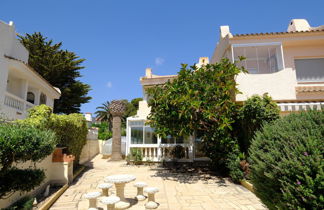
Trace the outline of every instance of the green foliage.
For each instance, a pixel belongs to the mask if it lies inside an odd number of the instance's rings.
[[[126,121],[127,117],[128,117],[136,115],[138,108],[139,104],[138,106],[139,101],[144,100],[141,98],[135,98],[130,101],[130,103],[127,99],[121,100],[125,103],[126,109],[122,117],[122,136],[126,135]],[[97,118],[104,122],[108,122],[108,127],[109,131],[112,131],[112,116],[110,113],[109,106],[111,102],[107,101],[100,106],[96,108],[97,110],[95,113]]]
[[[253,140],[249,150],[251,167],[251,180],[254,186],[256,195],[267,205],[269,209],[324,209],[324,118],[324,111],[310,111],[290,115],[263,126],[263,129],[257,132]]]
[[[59,146],[64,146],[68,148],[68,152],[76,157],[75,164],[78,164],[79,158],[83,147],[86,143],[86,138],[88,131],[86,122],[84,117],[80,114],[59,115],[51,113],[51,108],[45,105],[41,105],[33,107],[29,111],[29,117],[23,120],[19,120],[18,123],[27,125],[29,124],[34,126],[45,130],[48,129],[54,131],[58,139],[57,142]]]
[[[83,147],[86,143],[86,138],[88,131],[86,122],[82,114],[57,115],[53,114],[51,117],[50,129],[56,133],[58,137],[58,142],[60,146],[66,146],[69,153],[75,155],[75,164],[78,164],[81,152]]]
[[[241,163],[240,152],[238,148],[234,148],[232,152],[227,155],[226,166],[227,167],[229,171],[229,175],[231,178],[235,183],[239,183],[240,181],[240,180],[244,179],[244,173],[241,167]]]
[[[99,123],[90,125],[93,127],[95,127],[99,128],[98,133],[98,138],[102,140],[106,140],[112,137],[112,133],[109,129],[110,122],[105,122],[106,121]]]
[[[156,133],[164,137],[168,135],[175,136],[187,136],[194,135],[201,138],[206,155],[212,159],[214,166],[219,166],[224,169],[226,156],[238,142],[232,136],[231,132],[237,108],[234,99],[236,94],[239,93],[234,77],[245,69],[238,67],[227,59],[223,59],[220,63],[213,64],[209,64],[198,69],[194,65],[189,68],[184,64],[178,74],[178,77],[161,86],[156,86],[147,90],[150,96],[149,105],[151,108],[151,113],[149,117],[149,124],[155,128]]]
[[[247,153],[252,139],[256,131],[260,130],[263,124],[278,119],[280,110],[276,103],[272,99],[271,97],[266,94],[261,97],[257,95],[255,95],[247,99],[242,106],[239,111],[238,121],[239,127],[238,131],[239,135],[239,142],[242,152]]]
[[[33,208],[33,203],[35,198],[33,197],[25,196],[27,197],[24,197],[19,200],[9,207],[4,209],[5,210],[32,210]]]
[[[185,151],[184,147],[180,145],[177,145],[173,147],[171,151],[171,154],[173,158],[177,159],[181,159],[185,157]]]
[[[110,114],[109,107],[110,103],[111,102],[107,101],[106,102],[101,105],[102,106],[96,107],[97,111],[95,113],[97,118],[102,122],[107,122],[108,128],[110,132],[112,129],[112,115]]]
[[[52,85],[59,88],[62,94],[59,100],[55,100],[54,111],[56,113],[71,113],[80,112],[80,105],[88,102],[92,98],[87,95],[90,89],[90,86],[81,82],[77,79],[81,77],[80,70],[84,68],[81,64],[85,61],[81,59],[73,52],[61,49],[63,43],[55,43],[51,40],[49,40],[40,33],[35,33],[33,34],[27,34],[24,36],[19,36],[21,42],[29,52],[29,65],[32,67]]]
[[[127,160],[130,161],[134,162],[136,164],[142,164],[143,160],[143,158],[141,150],[137,148],[131,148],[130,152],[127,157]]]
[[[1,167],[0,172],[0,198],[11,192],[19,191],[29,191],[39,185],[45,177],[44,171],[35,168],[23,169],[18,169],[12,166],[13,163],[17,163],[29,161],[35,162],[40,161],[52,153],[57,141],[55,134],[51,131],[38,129],[30,125],[7,123],[0,123],[0,163]]]

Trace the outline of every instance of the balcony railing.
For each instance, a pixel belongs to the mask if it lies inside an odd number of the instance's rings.
[[[23,112],[25,109],[25,101],[17,96],[14,95],[10,93],[6,92],[5,95],[5,97],[4,104],[9,107]]]
[[[155,144],[147,144],[149,145],[143,144],[132,144],[131,143],[130,148],[131,149],[135,148],[140,150],[143,157],[143,161],[148,161],[148,160],[156,162],[157,161],[167,160],[171,160],[173,158],[171,154],[173,147],[177,145],[181,145],[184,149],[185,155],[186,156],[179,161],[190,161],[190,144],[159,144],[161,145]]]
[[[5,96],[4,104],[9,107],[18,110],[16,111],[24,112],[31,108],[35,105],[15,95],[8,92],[7,93],[6,91]]]

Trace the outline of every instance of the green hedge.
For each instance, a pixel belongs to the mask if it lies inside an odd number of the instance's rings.
[[[60,115],[52,114],[50,122],[50,129],[57,133],[59,146],[65,146],[68,148],[68,152],[76,156],[75,163],[77,164],[79,161],[80,155],[83,147],[86,143],[86,138],[88,131],[86,122],[82,114],[78,114]]]
[[[54,132],[36,128],[30,125],[24,125],[4,123],[0,123],[0,163],[1,167],[0,172],[0,198],[11,192],[20,191],[30,191],[40,184],[45,179],[45,174],[43,170],[37,169],[34,166],[27,169],[19,169],[12,166],[15,163],[19,163],[29,161],[36,162],[42,160],[52,153],[57,142]]]
[[[78,164],[81,152],[83,147],[86,143],[86,138],[88,130],[85,118],[80,114],[75,114],[63,115],[53,114],[51,108],[45,105],[39,105],[41,106],[36,106],[29,110],[29,116],[24,120],[17,121],[20,123],[25,124],[30,124],[42,129],[49,129],[55,132],[58,139],[58,146],[65,146],[68,148],[68,152],[76,157],[75,164]]]
[[[271,209],[324,209],[324,115],[324,111],[310,111],[297,114],[292,114],[269,124],[266,124],[261,131],[257,132],[249,150],[251,162],[251,180],[254,186],[256,195]]]

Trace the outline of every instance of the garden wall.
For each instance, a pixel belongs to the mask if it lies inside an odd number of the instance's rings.
[[[98,154],[101,153],[102,153],[102,148],[105,141],[101,140],[90,140],[88,139],[86,144],[83,148],[81,153],[79,163],[82,164],[88,161],[89,161]]]
[[[45,188],[48,184],[52,184],[63,185],[71,181],[71,177],[73,176],[73,166],[72,162],[53,162],[52,160],[52,156],[54,155],[50,154],[52,155],[47,156],[44,160],[36,164],[36,167],[40,169],[44,169],[46,177],[42,184],[33,190],[27,193],[17,192],[14,193],[9,197],[5,199],[0,199],[0,208],[4,208],[9,206],[16,201],[23,197],[27,195],[33,195],[45,189]],[[29,162],[14,164],[12,165],[20,168],[25,168],[32,167],[35,165],[29,161]]]

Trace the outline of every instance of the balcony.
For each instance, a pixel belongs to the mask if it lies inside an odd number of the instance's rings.
[[[20,119],[26,117],[27,113],[27,110],[31,108],[35,105],[13,94],[6,91],[5,94],[4,100],[5,110],[4,109],[7,118],[10,119]]]

